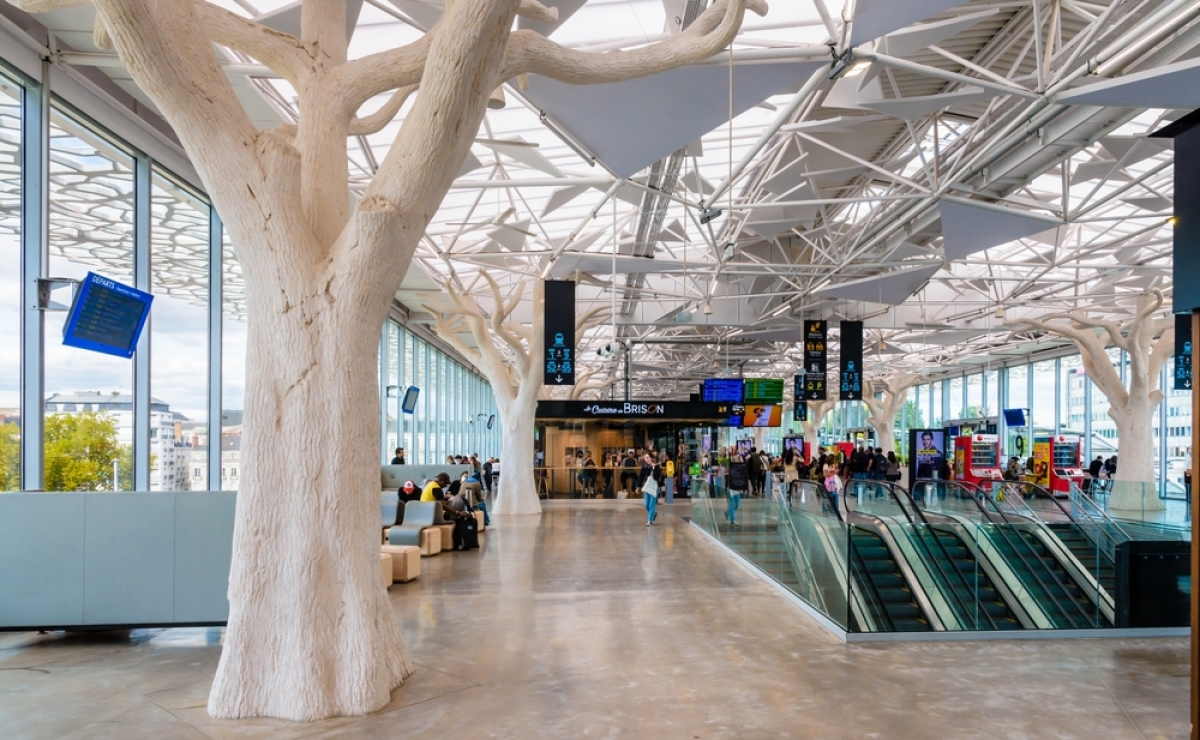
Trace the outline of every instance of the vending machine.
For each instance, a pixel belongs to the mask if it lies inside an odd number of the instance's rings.
[[[1037,436],[1034,445],[1034,482],[1052,492],[1055,497],[1064,497],[1069,495],[1071,483],[1081,487],[1084,475],[1081,465],[1082,461],[1081,438],[1077,435]]]
[[[1000,467],[999,436],[992,434],[970,434],[954,437],[954,476],[956,480],[975,485],[985,481],[1002,481],[1002,472]]]

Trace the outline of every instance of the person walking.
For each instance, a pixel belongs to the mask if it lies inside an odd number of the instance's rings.
[[[653,467],[658,467],[653,465],[651,471],[645,477],[640,489],[643,495],[644,503],[647,513],[647,518],[646,527],[652,526],[656,517],[656,508],[659,485]]]
[[[751,446],[747,462],[749,474],[750,496],[759,495],[763,470],[762,460],[755,447]]]
[[[897,457],[894,451],[888,451],[886,458],[886,466],[885,479],[890,483],[894,485],[898,483],[901,477],[901,468]]]

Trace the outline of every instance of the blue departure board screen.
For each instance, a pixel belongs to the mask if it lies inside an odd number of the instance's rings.
[[[743,380],[739,378],[730,378],[726,379],[707,379],[703,381],[702,402],[719,403],[741,403],[743,399]]]
[[[152,295],[93,273],[89,272],[77,290],[64,327],[63,344],[125,358],[132,357],[149,313],[153,299]]]

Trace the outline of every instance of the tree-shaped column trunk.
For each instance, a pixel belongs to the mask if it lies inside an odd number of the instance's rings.
[[[1110,403],[1109,414],[1116,426],[1118,434],[1118,465],[1108,508],[1130,512],[1157,512],[1165,508],[1157,493],[1152,432],[1153,414],[1164,396],[1159,386],[1160,371],[1173,350],[1174,338],[1173,319],[1156,317],[1165,300],[1161,291],[1140,295],[1134,316],[1124,324],[1094,319],[1079,311],[1040,319],[1020,319],[1013,324],[1071,339],[1079,350],[1086,373]],[[1110,345],[1123,349],[1129,356],[1127,388],[1107,352]]]

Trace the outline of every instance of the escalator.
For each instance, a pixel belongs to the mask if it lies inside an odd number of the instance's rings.
[[[800,582],[788,557],[778,526],[752,526],[731,528],[723,535],[727,544],[764,573],[795,592],[800,593]]]
[[[1096,557],[1095,547],[1076,523],[1069,521],[1045,523],[1033,512],[1023,505],[1023,497],[1007,491],[1005,496],[997,496],[995,491],[958,482],[939,482],[942,497],[949,499],[949,493],[956,493],[955,498],[973,501],[980,517],[980,530],[986,537],[996,558],[1002,560],[1010,580],[1008,586],[1014,592],[1020,591],[1030,603],[1024,605],[1028,612],[1040,612],[1038,621],[1045,627],[1057,629],[1076,629],[1112,626],[1105,604],[1106,594],[1098,593],[1087,574],[1095,573]],[[1063,538],[1064,534],[1071,539],[1082,538],[1075,544],[1085,553],[1090,550],[1090,561],[1081,559]],[[937,508],[936,499],[932,487],[921,496],[928,508]]]
[[[1094,574],[1101,587],[1109,594],[1115,594],[1115,565],[1112,559],[1102,550],[1075,524],[1058,522],[1046,525],[1070,551],[1089,573]]]
[[[911,569],[928,594],[940,596],[930,603],[939,615],[942,629],[1003,631],[1023,629],[1035,625],[1011,606],[1012,592],[995,584],[991,563],[980,562],[975,542],[964,538],[972,531],[950,517],[929,516],[916,505],[903,487],[891,483],[867,482],[864,495],[858,498],[856,516],[871,515],[883,526],[888,527],[897,540],[901,541]]]
[[[881,536],[858,526],[854,526],[851,531],[852,571],[855,583],[861,590],[861,595],[874,625],[871,631],[894,632],[920,632],[933,630],[931,626],[893,555]],[[854,631],[864,631],[856,617],[853,622]]]
[[[1092,595],[1082,588],[1056,555],[1038,535],[1033,524],[1026,527],[1015,526],[990,528],[988,532],[992,543],[1007,562],[1028,592],[1035,600],[1056,629],[1075,629],[1112,626],[1110,621],[1096,606]]]
[[[943,591],[952,591],[955,597],[951,602],[957,605],[962,619],[975,629],[996,630],[1023,630],[1024,625],[1010,607],[986,571],[977,561],[974,553],[954,530],[931,526],[917,530],[917,535],[926,541],[926,550],[930,555],[934,571],[941,575],[944,583]]]

